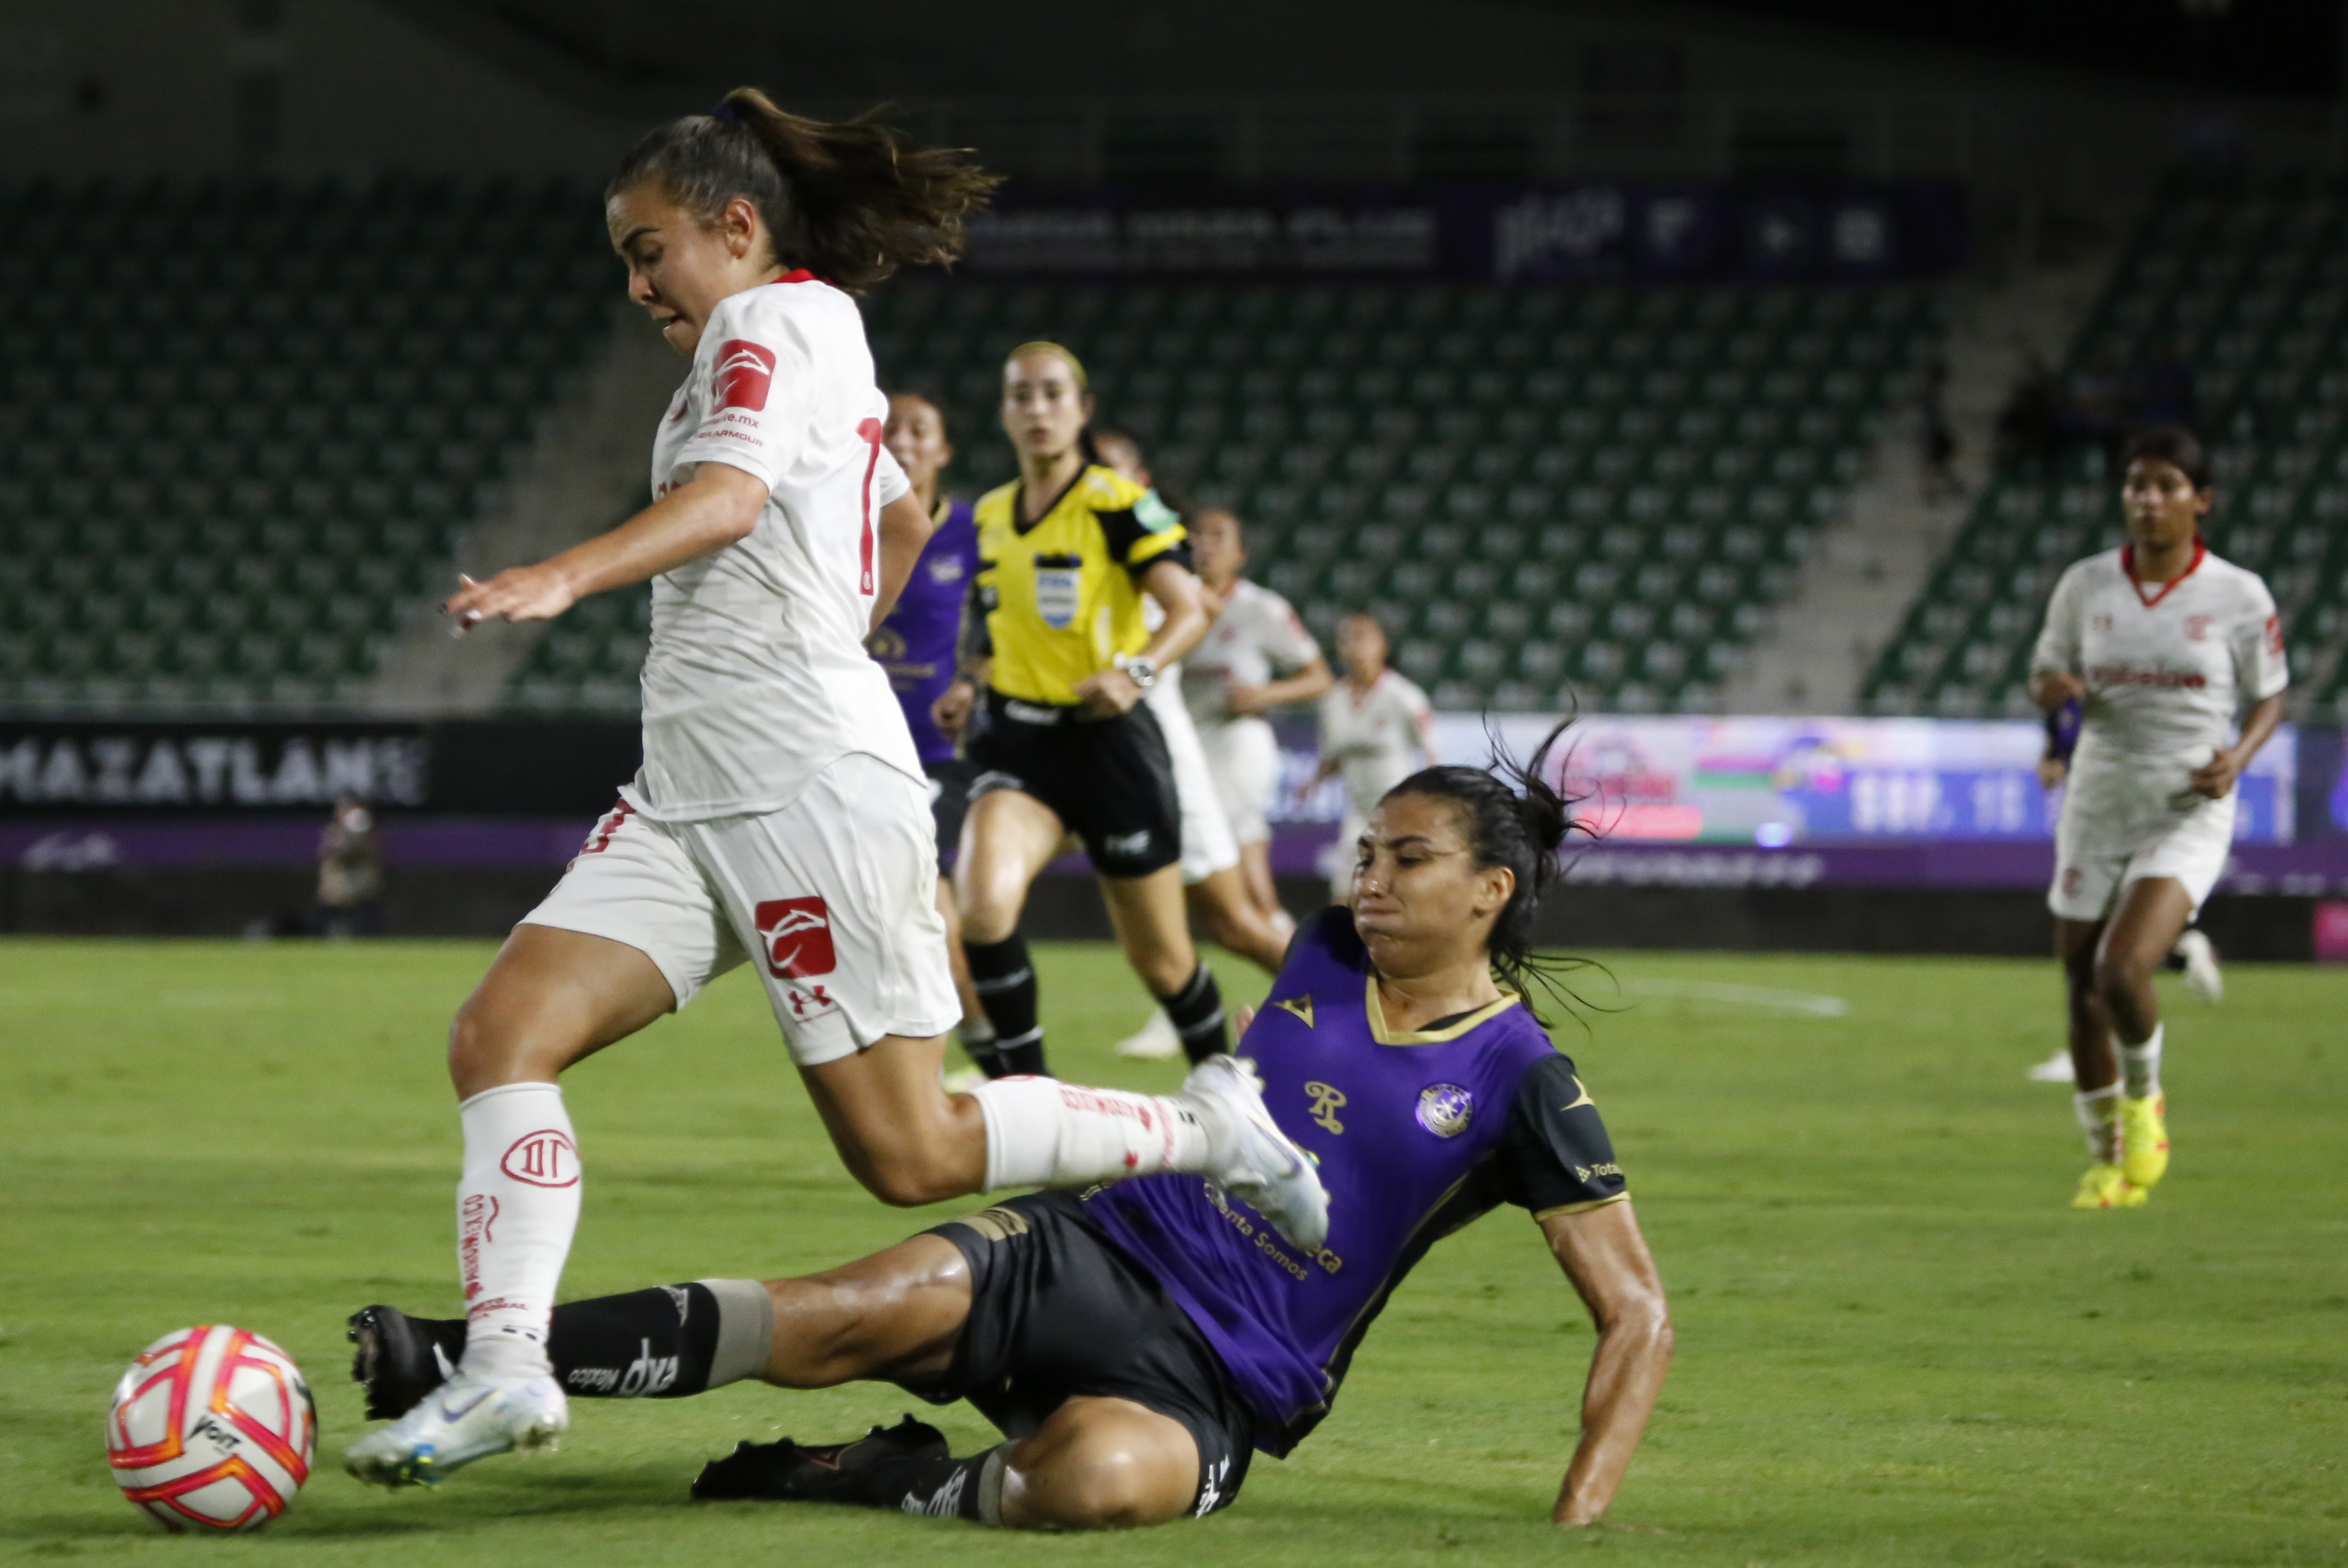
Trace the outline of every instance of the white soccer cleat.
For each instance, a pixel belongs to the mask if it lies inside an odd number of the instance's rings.
[[[2221,1003],[2224,994],[2223,979],[2214,945],[2205,933],[2196,928],[2188,928],[2180,935],[2172,951],[2184,961],[2184,983],[2188,990],[2205,1002],[2213,1005]]]
[[[1118,1042],[1114,1048],[1118,1057],[1131,1059],[1159,1060],[1174,1058],[1181,1053],[1180,1039],[1164,1009],[1160,1007],[1155,1010],[1140,1030]]]
[[[2075,1082],[2075,1069],[2068,1047],[2057,1050],[2050,1058],[2031,1067],[2027,1075],[2031,1081],[2039,1082],[2070,1084]]]
[[[1317,1252],[1327,1239],[1329,1202],[1309,1154],[1277,1128],[1262,1101],[1261,1082],[1250,1062],[1219,1052],[1194,1068],[1185,1081],[1181,1094],[1202,1110],[1215,1162],[1211,1179],[1258,1210],[1288,1242],[1308,1252]]]
[[[478,1460],[509,1451],[551,1451],[568,1424],[567,1399],[552,1377],[494,1378],[459,1372],[391,1425],[370,1435],[346,1450],[345,1470],[359,1480],[385,1486],[434,1485],[450,1472]]]

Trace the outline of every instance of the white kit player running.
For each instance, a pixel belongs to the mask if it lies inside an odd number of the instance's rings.
[[[1276,974],[1283,961],[1294,924],[1276,904],[1257,898],[1244,870],[1244,848],[1225,809],[1220,785],[1185,700],[1187,665],[1178,660],[1143,695],[1166,740],[1180,815],[1180,873],[1188,913],[1203,936]],[[1138,1031],[1117,1044],[1117,1054],[1133,1059],[1169,1059],[1182,1052],[1180,1037],[1163,1006],[1159,1006]],[[1154,482],[1138,442],[1123,430],[1103,428],[1091,433],[1099,460],[1127,478],[1148,487]],[[1144,623],[1154,634],[1164,612],[1151,599],[1143,603]]]
[[[1270,862],[1267,810],[1279,783],[1280,747],[1266,714],[1272,709],[1321,699],[1334,686],[1333,673],[1312,635],[1283,596],[1242,576],[1247,559],[1241,520],[1226,508],[1205,508],[1189,521],[1196,570],[1220,608],[1215,622],[1184,662],[1180,687],[1224,811],[1237,840],[1250,894],[1266,913],[1292,930],[1278,902]]]
[[[2093,1160],[2073,1202],[2083,1209],[2140,1205],[2168,1164],[2168,1141],[2159,1073],[2164,1033],[2151,976],[2222,874],[2234,833],[2237,779],[2281,722],[2288,673],[2274,600],[2258,575],[2210,554],[2199,528],[2213,502],[2205,452],[2185,431],[2159,429],[2137,437],[2127,445],[2122,496],[2129,544],[2073,564],[2057,583],[2032,661],[2031,696],[2048,710],[2080,700],[2084,720],[2057,827],[2055,872],[2048,900],[2065,976],[2077,1112]]]
[[[918,1205],[998,1187],[1078,1186],[1170,1169],[1220,1181],[1309,1251],[1325,1236],[1326,1202],[1304,1157],[1272,1126],[1249,1071],[1215,1056],[1169,1098],[1010,1078],[952,1098],[939,1085],[944,1033],[961,1016],[934,896],[937,864],[925,781],[901,713],[863,640],[897,597],[931,530],[881,438],[886,412],[850,290],[957,253],[964,216],[994,181],[956,152],[919,149],[869,119],[833,125],[788,115],[747,88],[712,111],[668,122],[640,140],[606,189],[606,216],[634,299],[693,366],[654,438],[654,504],[620,527],[538,564],[464,584],[445,608],[459,625],[551,618],[584,594],[653,578],[654,619],[644,676],[644,766],[550,896],[517,927],[450,1031],[464,1145],[457,1212],[469,1336],[456,1376],[403,1417],[349,1449],[351,1473],[383,1485],[429,1483],[489,1453],[550,1446],[569,1418],[546,1355],[548,1324],[581,1208],[582,1155],[555,1078],[572,1064],[686,1004],[713,976],[755,961],[795,1062],[848,1169],[884,1202]],[[363,1364],[377,1352],[354,1320]]]
[[[1432,706],[1422,689],[1387,665],[1389,642],[1380,623],[1371,614],[1356,612],[1340,621],[1337,644],[1346,673],[1320,704],[1320,761],[1313,787],[1334,776],[1342,778],[1346,799],[1344,817],[1328,862],[1332,900],[1351,906],[1357,867],[1356,843],[1383,795],[1420,766],[1419,758],[1431,754]]]

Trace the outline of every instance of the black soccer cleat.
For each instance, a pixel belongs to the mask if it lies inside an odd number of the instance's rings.
[[[845,1445],[806,1447],[787,1439],[774,1443],[740,1442],[730,1456],[707,1463],[692,1486],[691,1496],[695,1501],[842,1501],[842,1484],[850,1473],[880,1458],[945,1459],[951,1448],[943,1433],[907,1414],[895,1428],[872,1427],[865,1438]]]
[[[356,1346],[351,1377],[366,1391],[366,1416],[374,1420],[401,1418],[455,1373],[455,1364],[437,1332],[449,1326],[410,1316],[385,1305],[366,1306],[348,1319],[347,1338]],[[455,1324],[461,1349],[463,1323]]]

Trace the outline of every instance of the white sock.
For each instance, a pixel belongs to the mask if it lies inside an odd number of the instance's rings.
[[[1066,1084],[1053,1078],[1019,1076],[994,1080],[971,1091],[981,1109],[987,1134],[985,1189],[1036,1186],[1070,1187],[1174,1171],[1202,1171],[1209,1157],[1209,1138],[1195,1111],[1167,1097]]]
[[[550,1375],[546,1339],[559,1281],[581,1212],[581,1170],[572,1128],[557,1085],[522,1082],[489,1089],[464,1100],[459,1108],[464,1140],[464,1161],[458,1196],[460,1274],[467,1307],[468,1336],[460,1368],[475,1375],[506,1377]]]
[[[2118,1158],[2118,1119],[2121,1086],[2116,1083],[2095,1090],[2074,1093],[2075,1110],[2092,1158],[2099,1163],[2114,1163]]]
[[[2158,1095],[2160,1091],[2159,1075],[2165,1025],[2158,1024],[2142,1046],[2129,1047],[2114,1038],[2122,1065],[2127,1096],[2132,1099],[2143,1099]]]

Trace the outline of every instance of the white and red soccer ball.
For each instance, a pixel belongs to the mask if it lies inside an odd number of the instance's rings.
[[[199,1326],[173,1331],[150,1345],[126,1371],[116,1388],[107,1424],[108,1453],[117,1480],[127,1497],[170,1530],[233,1532],[258,1528],[284,1511],[311,1471],[316,1424],[314,1401],[299,1368],[281,1348],[263,1336],[229,1326]]]

